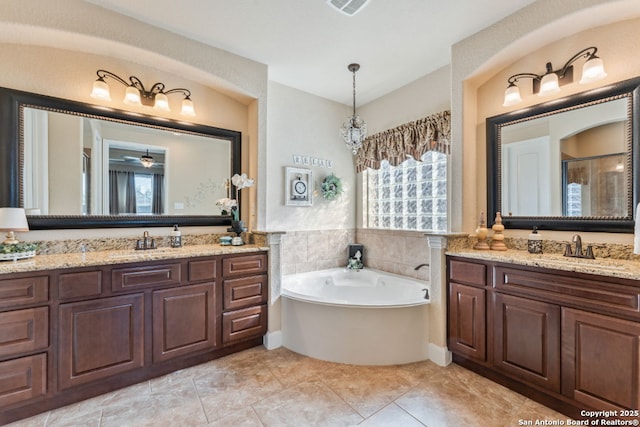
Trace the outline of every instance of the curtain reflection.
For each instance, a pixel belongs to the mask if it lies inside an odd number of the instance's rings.
[[[164,213],[164,174],[158,173],[154,174],[142,173],[138,173],[130,171],[109,170],[109,212],[111,215],[128,214],[152,214],[157,215]]]

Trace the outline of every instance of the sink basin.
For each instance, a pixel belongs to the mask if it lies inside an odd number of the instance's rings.
[[[574,267],[582,267],[591,268],[595,270],[610,271],[623,271],[627,269],[626,265],[613,263],[611,261],[603,262],[597,259],[575,258],[557,258],[543,258],[545,262],[552,266],[553,264],[558,265]]]
[[[158,249],[140,250],[130,250],[114,251],[109,254],[109,258],[116,259],[122,258],[123,259],[127,258],[128,259],[142,258],[149,257],[160,254],[171,252],[173,248],[156,248]]]

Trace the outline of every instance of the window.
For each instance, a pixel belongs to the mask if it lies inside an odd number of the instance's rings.
[[[379,170],[367,169],[364,175],[366,202],[366,223],[369,228],[440,231],[447,231],[447,155],[433,151],[429,151],[422,156],[421,161],[417,161],[411,158],[397,166],[392,166],[386,161],[382,162]]]
[[[153,175],[136,173],[135,175],[136,211],[139,214],[148,214],[152,213],[152,207],[153,187],[152,183],[153,179]]]

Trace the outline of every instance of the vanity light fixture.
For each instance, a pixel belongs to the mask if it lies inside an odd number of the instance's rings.
[[[575,54],[572,58],[568,60],[562,68],[558,70],[554,70],[550,61],[546,65],[546,71],[544,75],[539,75],[532,73],[520,73],[513,75],[508,78],[508,86],[505,92],[503,106],[506,107],[518,104],[522,101],[519,89],[516,83],[522,78],[531,78],[533,83],[533,93],[539,96],[547,96],[560,91],[560,86],[573,82],[573,63],[582,58],[587,58],[583,66],[580,84],[588,84],[605,78],[607,75],[604,68],[602,59],[596,56],[597,47],[588,47]]]
[[[149,155],[149,151],[147,148],[146,154],[140,157],[140,161],[145,168],[149,168],[153,166],[154,165],[154,161],[153,157]]]
[[[190,97],[191,93],[188,89],[180,88],[165,90],[165,85],[162,83],[155,83],[150,90],[146,90],[140,79],[135,76],[129,76],[129,83],[114,73],[104,70],[97,70],[98,79],[94,82],[92,91],[90,95],[92,98],[111,102],[110,89],[104,78],[111,78],[126,86],[125,96],[123,102],[128,105],[142,106],[140,105],[151,106],[155,109],[163,111],[170,111],[167,95],[177,93],[184,95],[182,103],[181,114],[187,116],[195,116],[195,112],[193,103]]]
[[[361,147],[366,135],[366,124],[356,113],[356,82],[355,75],[361,65],[354,63],[348,65],[348,69],[353,75],[353,113],[343,124],[340,130],[341,134],[352,153],[355,155]]]
[[[29,231],[25,210],[21,208],[4,207],[0,209],[0,231],[6,231],[8,232],[3,244],[7,245],[11,245],[19,243],[15,236],[14,232],[19,231]]]

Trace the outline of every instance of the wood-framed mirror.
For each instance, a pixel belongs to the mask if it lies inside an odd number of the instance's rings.
[[[640,157],[638,153],[640,133],[640,77],[493,117],[486,119],[487,151],[487,212],[489,227],[493,222],[497,211],[501,213],[505,227],[515,229],[530,229],[535,226],[540,229],[615,232],[632,232],[640,182]]]
[[[215,201],[229,195],[224,181],[241,170],[241,132],[156,117],[0,87],[0,179],[3,184],[0,188],[0,206],[26,208],[30,229],[140,227],[169,226],[176,224],[183,226],[222,226],[231,224],[230,215],[222,215]]]

